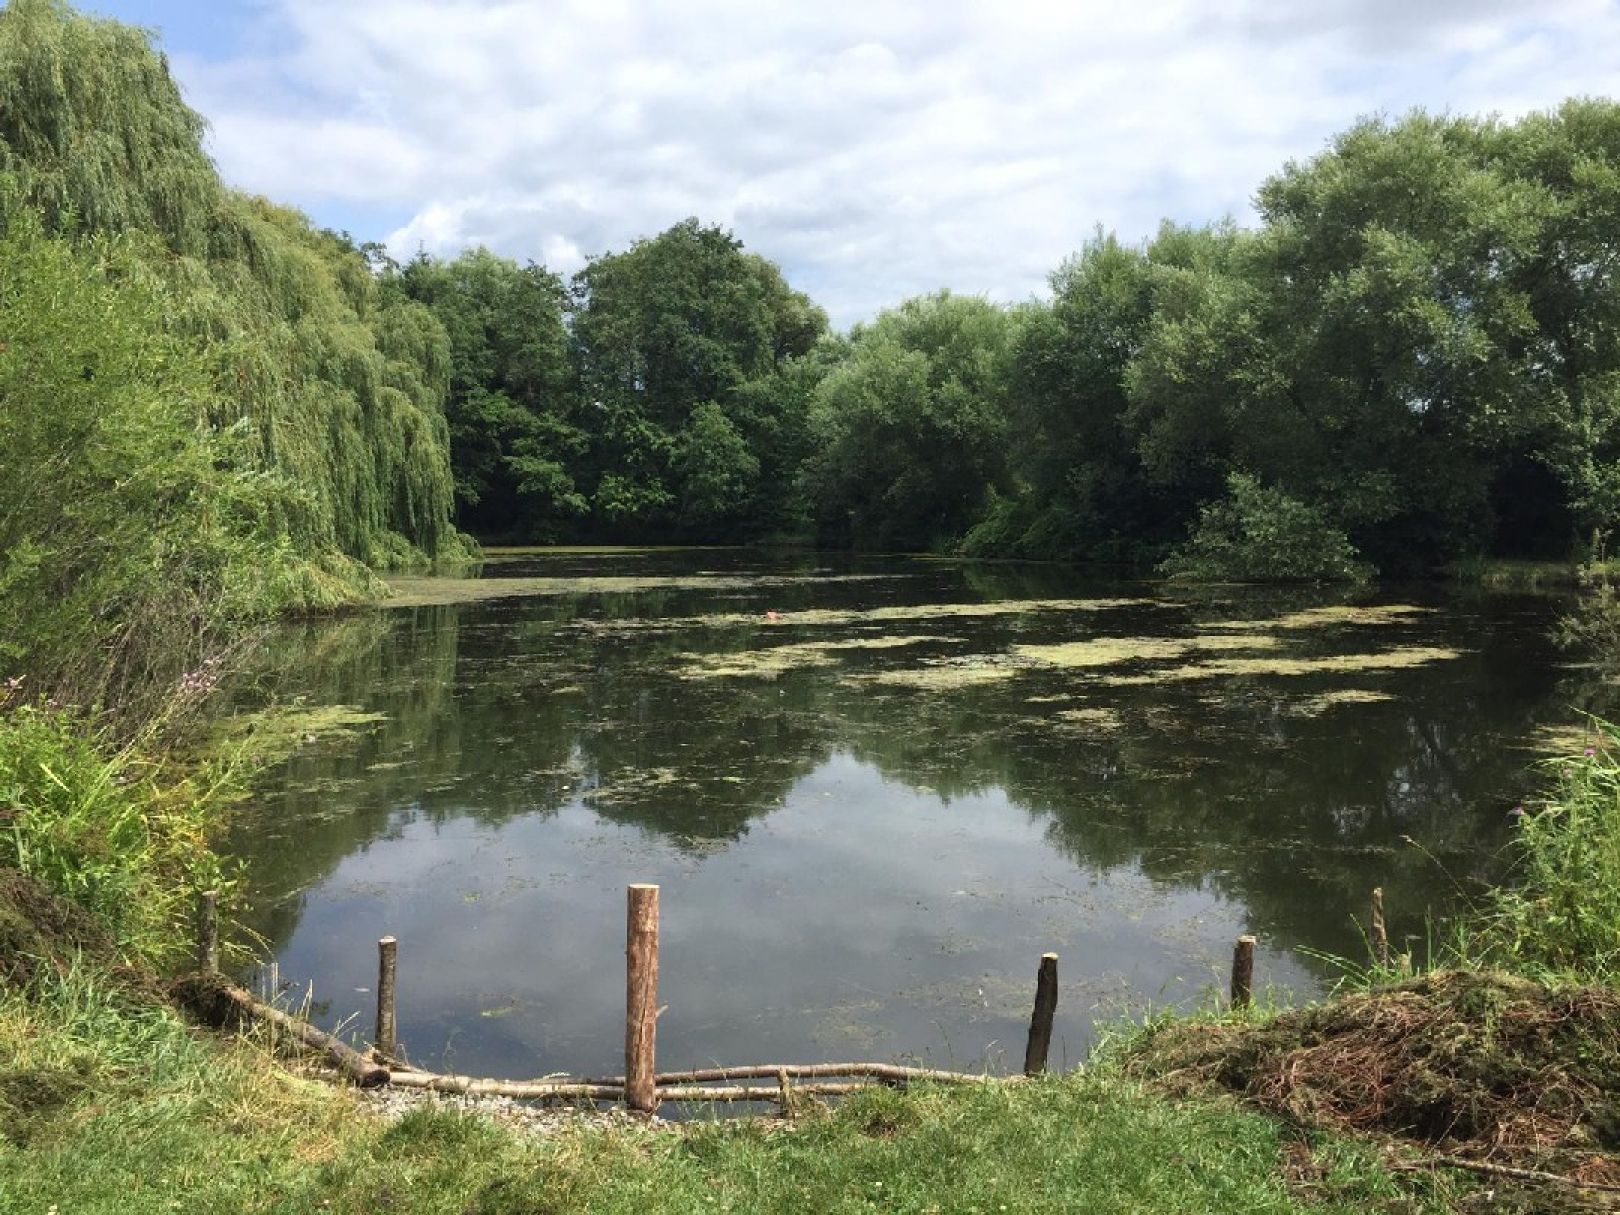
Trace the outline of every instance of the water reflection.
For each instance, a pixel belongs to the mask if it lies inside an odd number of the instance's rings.
[[[401,937],[401,1031],[415,1058],[492,1074],[615,1071],[625,882],[665,884],[664,1060],[673,1064],[912,1054],[963,1065],[1018,1053],[1038,954],[1064,954],[1058,1040],[1075,1060],[1089,1044],[1093,1019],[1147,1003],[1191,1000],[1215,982],[1236,932],[1262,935],[1261,979],[1309,991],[1323,971],[1296,948],[1358,955],[1358,915],[1372,886],[1383,884],[1398,936],[1495,874],[1531,726],[1590,694],[1543,642],[1545,601],[1406,590],[1398,600],[1440,610],[1403,621],[1298,629],[1263,653],[1332,661],[1346,670],[1165,678],[1179,663],[1019,667],[982,682],[877,682],[897,672],[973,671],[1029,648],[1091,639],[1190,638],[1231,621],[1273,620],[1310,604],[1297,596],[1162,597],[1156,588],[1087,585],[1051,569],[898,562],[641,553],[540,557],[492,566],[491,577],[727,573],[729,585],[418,607],[286,631],[269,645],[262,686],[318,704],[356,704],[387,718],[353,741],[303,747],[239,824],[231,846],[250,861],[259,919],[286,976],[312,981],[331,1021],[366,1007],[376,936]],[[800,646],[773,674],[694,677],[712,657],[761,653]],[[962,616],[935,608],[1005,599],[1110,600],[1109,606]],[[1401,647],[1459,654],[1411,668],[1357,670],[1344,658]],[[771,573],[770,585],[747,585],[749,569]],[[818,582],[817,569],[863,578]]]

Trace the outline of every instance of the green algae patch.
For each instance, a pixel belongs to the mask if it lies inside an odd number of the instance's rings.
[[[390,594],[373,605],[386,608],[410,608],[454,605],[512,598],[533,598],[599,594],[630,594],[658,590],[726,591],[817,584],[892,580],[896,575],[758,575],[695,574],[691,575],[651,575],[543,576],[516,578],[465,578],[426,576],[397,576],[386,579]],[[757,616],[743,616],[742,620],[755,621]]]
[[[1172,606],[1161,600],[1125,598],[1091,599],[1030,599],[967,603],[891,605],[862,608],[761,609],[749,612],[722,612],[691,616],[674,616],[606,620],[582,619],[570,622],[568,627],[597,637],[633,637],[674,631],[750,627],[773,629],[814,628],[841,628],[879,630],[898,622],[943,627],[956,620],[972,621],[1014,618],[1044,613],[1091,613]],[[801,580],[807,584],[840,580],[836,578],[813,577]],[[849,575],[843,581],[861,581],[867,576]],[[383,605],[401,606],[396,599]],[[758,581],[750,586],[771,585]]]
[[[263,766],[281,762],[305,746],[321,743],[346,744],[389,718],[385,714],[368,711],[352,705],[309,705],[293,702],[221,719],[213,727],[207,749],[216,753],[240,750],[248,750]]]
[[[1262,633],[1245,633],[1183,638],[1141,637],[1101,638],[1047,645],[1016,645],[1011,650],[1015,657],[1043,665],[1064,668],[1085,668],[1114,665],[1136,661],[1166,661],[1198,652],[1273,648],[1279,644],[1278,638]]]
[[[1061,710],[1053,715],[1054,720],[1068,733],[1109,735],[1119,732],[1124,726],[1123,718],[1116,710],[1098,707]]]
[[[1545,724],[1532,732],[1522,745],[1526,749],[1539,754],[1559,757],[1579,754],[1588,748],[1595,750],[1606,749],[1613,742],[1608,735],[1589,722]]]
[[[773,679],[790,670],[833,665],[838,662],[840,652],[885,650],[951,639],[930,635],[854,638],[838,641],[793,643],[761,649],[712,654],[683,654],[675,656],[681,663],[674,673],[680,678],[690,680],[751,677]]]
[[[1465,652],[1449,648],[1413,646],[1373,652],[1311,657],[1225,658],[1202,663],[1195,663],[1142,674],[1105,677],[1098,682],[1105,687],[1129,687],[1219,678],[1298,677],[1328,674],[1342,674],[1410,669],[1459,658]]]
[[[1387,702],[1396,698],[1388,692],[1370,689],[1347,688],[1333,691],[1295,701],[1289,707],[1289,711],[1293,716],[1306,717],[1318,716],[1340,705]]]
[[[846,683],[905,688],[927,691],[944,691],[988,685],[1012,678],[1023,668],[1003,658],[978,656],[972,659],[942,661],[908,669],[850,676],[845,679]]]
[[[1276,630],[1299,631],[1346,626],[1383,626],[1412,624],[1435,613],[1436,609],[1413,605],[1393,604],[1360,606],[1333,605],[1310,608],[1294,612],[1269,620],[1250,619],[1209,622],[1199,626],[1209,630],[1232,631]]]

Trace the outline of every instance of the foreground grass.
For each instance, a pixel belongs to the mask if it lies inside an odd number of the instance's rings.
[[[40,977],[32,995],[0,994],[0,1210],[23,1212],[246,1212],[849,1211],[1436,1211],[1452,1209],[1436,1180],[1398,1184],[1366,1149],[1328,1141],[1311,1150],[1290,1142],[1280,1123],[1216,1099],[1171,1103],[1107,1068],[1026,1085],[868,1093],[784,1130],[775,1122],[734,1120],[671,1130],[579,1125],[536,1139],[452,1110],[424,1108],[391,1125],[363,1111],[352,1095],[287,1075],[254,1046],[220,1044],[202,1037],[161,1006],[123,995],[106,980],[84,970]]]

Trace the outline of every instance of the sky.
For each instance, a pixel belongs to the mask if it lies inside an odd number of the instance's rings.
[[[211,121],[210,148],[229,183],[301,207],[319,224],[387,243],[397,258],[481,246],[567,274],[689,216],[725,226],[847,326],[911,296],[943,288],[1009,302],[1043,294],[1048,274],[1101,227],[1133,242],[1150,237],[1161,222],[1252,221],[1255,187],[1289,160],[1309,158],[1358,118],[1413,109],[1514,117],[1576,95],[1620,96],[1620,0],[1067,0],[680,0],[208,0],[89,0],[80,7],[157,30],[188,101]]]

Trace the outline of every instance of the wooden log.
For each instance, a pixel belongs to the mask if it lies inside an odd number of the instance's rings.
[[[1058,998],[1057,968],[1058,956],[1055,952],[1042,955],[1038,969],[1036,995],[1029,1030],[1023,1069],[1026,1076],[1034,1076],[1044,1072],[1047,1062],[1054,1016]]]
[[[1231,1006],[1235,1009],[1246,1008],[1251,1004],[1256,936],[1244,934],[1238,938],[1234,948],[1230,989]]]
[[[1382,888],[1373,888],[1371,899],[1370,924],[1370,940],[1375,960],[1381,968],[1388,969],[1390,965],[1390,954],[1384,910],[1384,896]]]
[[[397,939],[391,935],[379,939],[379,969],[374,1046],[377,1053],[392,1060],[397,1054],[396,989],[397,955]]]
[[[850,1077],[859,1076],[897,1083],[928,1081],[943,1083],[978,1083],[1019,1078],[868,1062],[744,1065],[659,1073],[654,1077],[657,1085],[714,1082],[741,1079],[777,1077],[783,1070],[793,1079]],[[625,1084],[623,1076],[604,1078],[590,1082],[604,1084]]]
[[[524,1100],[578,1100],[617,1101],[625,1098],[626,1090],[622,1085],[579,1081],[537,1082],[509,1081],[445,1075],[409,1070],[394,1070],[389,1083],[396,1087],[474,1096],[498,1096]],[[711,1101],[723,1102],[754,1101],[779,1104],[784,1095],[780,1076],[776,1086],[721,1086],[679,1085],[660,1088],[659,1100],[692,1102]],[[803,1095],[838,1096],[872,1087],[875,1080],[840,1082],[816,1082],[792,1085],[788,1097],[791,1102]]]
[[[213,975],[219,971],[218,923],[217,916],[218,892],[211,890],[198,893],[196,912],[197,949],[196,956],[196,970]]]
[[[625,1092],[627,1103],[631,1109],[647,1113],[656,1111],[659,1099],[654,1072],[659,942],[659,889],[657,885],[635,884],[627,888],[627,908],[625,1060],[626,1075]]]
[[[554,1083],[505,1081],[399,1070],[392,1073],[390,1083],[396,1087],[475,1096],[498,1096],[530,1100],[596,1100],[619,1101],[625,1097],[624,1086],[578,1082],[558,1082]]]
[[[345,1043],[304,1021],[272,1007],[220,976],[200,973],[178,979],[172,989],[177,999],[202,1019],[213,1025],[237,1027],[256,1021],[267,1023],[285,1032],[304,1045],[324,1054],[329,1061],[359,1086],[365,1088],[387,1084],[391,1078],[389,1069],[373,1062]]]

